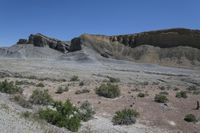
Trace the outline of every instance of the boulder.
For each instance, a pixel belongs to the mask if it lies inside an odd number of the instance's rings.
[[[69,46],[64,44],[60,41],[58,41],[55,48],[56,50],[66,53],[64,52],[69,51]]]
[[[46,42],[50,39],[44,38],[41,34],[37,34],[35,35],[31,34],[29,37],[29,42],[30,44],[34,44],[34,46],[43,47],[49,44]]]
[[[71,40],[70,51],[70,52],[77,51],[82,49],[81,44],[81,38],[75,38]]]

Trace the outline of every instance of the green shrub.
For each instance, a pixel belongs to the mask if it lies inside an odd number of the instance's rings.
[[[69,91],[69,87],[68,86],[64,86],[64,88],[63,88],[65,92],[68,91]]]
[[[160,86],[159,89],[161,90],[165,90],[166,89],[165,86]]]
[[[32,104],[28,101],[21,95],[16,95],[10,100],[12,100],[21,106],[25,108],[32,108]]]
[[[63,94],[61,93],[65,92],[69,90],[68,86],[62,87],[63,86],[59,86],[56,92],[58,94]]]
[[[143,81],[145,82],[141,82],[140,85],[146,86],[150,83],[147,81]]]
[[[172,90],[177,91],[180,89],[176,87]]]
[[[40,91],[42,90],[34,90],[32,94],[29,99],[29,101],[33,104],[44,105],[48,105],[52,103],[53,101],[52,97],[48,94],[48,90]]]
[[[8,111],[10,107],[6,104],[5,103],[1,103],[0,106],[1,109],[4,109]]]
[[[28,117],[29,119],[32,114],[31,112],[27,111],[26,112],[22,112],[21,115],[22,117],[27,119]]]
[[[200,93],[200,88],[199,88],[196,86],[189,86],[189,87],[185,89],[189,90],[187,91],[193,94],[194,95],[199,95]]]
[[[168,97],[167,99],[166,95],[156,94],[154,100],[155,102],[162,103],[166,103],[168,101]]]
[[[81,89],[83,90],[78,90],[74,93],[77,94],[89,93],[91,91],[87,89]]]
[[[3,80],[5,81],[0,82],[0,92],[4,93],[13,94],[18,93],[22,93],[22,89],[19,87],[13,84],[15,83],[11,81],[11,82],[6,81],[8,80]]]
[[[120,79],[119,78],[109,77],[110,76],[107,77],[111,83],[120,82]]]
[[[143,93],[138,93],[138,95],[136,96],[141,97],[145,97],[145,94]]]
[[[79,115],[78,110],[68,99],[67,101],[63,103],[61,102],[55,102],[54,106],[55,110],[51,109],[48,108],[44,110],[40,110],[39,112],[39,116],[40,118],[45,120],[49,123],[55,125],[59,127],[64,127],[74,132],[78,131],[79,127],[81,126],[80,122],[81,122]]]
[[[79,77],[75,75],[71,77],[70,81],[79,81]]]
[[[161,83],[159,82],[153,82],[152,85],[159,85]]]
[[[79,112],[81,120],[86,121],[90,120],[93,116],[95,113],[95,112],[92,107],[90,103],[87,101],[85,101],[85,103],[84,101],[80,107]]]
[[[131,109],[124,109],[121,111],[117,111],[114,116],[112,120],[113,124],[116,125],[127,125],[134,124],[136,121],[136,119],[139,115],[140,114],[136,111]]]
[[[70,131],[77,132],[81,125],[80,122],[81,121],[79,116],[74,116],[68,120],[66,128],[70,130]]]
[[[23,78],[33,79],[37,79],[37,77],[32,75],[33,76],[28,76]]]
[[[198,121],[195,115],[191,114],[187,114],[184,119],[185,121],[190,122],[197,122]]]
[[[84,86],[84,82],[82,80],[79,84],[79,86]]]
[[[162,95],[169,95],[169,93],[165,91],[163,91],[158,94]]]
[[[200,90],[196,91],[192,91],[194,92],[191,94],[195,95],[199,95],[200,94]]]
[[[119,85],[113,85],[109,83],[105,84],[102,84],[100,87],[96,88],[96,94],[99,94],[97,95],[102,96],[108,98],[115,98],[119,96],[120,96],[120,90],[118,86]]]
[[[26,80],[18,81],[19,80],[15,81],[15,85],[35,85],[35,83],[31,82],[30,82]]]
[[[59,87],[58,88],[56,92],[58,94],[62,94],[64,92],[62,87],[61,86]]]
[[[177,92],[176,95],[177,98],[187,98],[187,92],[185,91],[179,91],[181,92]]]
[[[40,83],[37,84],[36,87],[45,87],[45,85],[44,84],[40,82]]]
[[[199,89],[195,86],[190,86],[186,88],[188,91],[195,91]]]

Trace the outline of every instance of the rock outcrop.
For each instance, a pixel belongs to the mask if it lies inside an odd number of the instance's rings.
[[[71,43],[69,51],[71,52],[78,51],[82,49],[81,45],[82,41],[81,43],[81,38],[78,37],[73,39],[72,38]]]
[[[27,44],[28,42],[28,40],[26,39],[18,39],[20,40],[16,43],[19,44]]]
[[[34,46],[41,47],[45,47],[47,46],[51,48],[65,53],[65,52],[70,50],[69,49],[70,44],[66,42],[52,38],[45,36],[39,33],[34,35],[32,34],[30,35],[28,40],[24,39],[20,39],[17,43],[18,44],[33,44]]]

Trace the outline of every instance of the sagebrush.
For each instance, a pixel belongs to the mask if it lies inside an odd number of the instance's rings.
[[[114,125],[127,125],[134,124],[136,122],[136,118],[140,115],[139,114],[136,110],[130,109],[124,109],[121,111],[117,111],[114,116],[112,120],[112,121]]]
[[[44,105],[48,105],[52,103],[53,101],[52,97],[48,94],[48,90],[43,90],[45,91],[40,90],[36,89],[38,90],[34,90],[32,94],[29,99],[29,101],[33,104]]]
[[[119,85],[114,85],[110,83],[106,83],[108,84],[103,84],[99,86],[101,87],[96,88],[96,94],[99,94],[97,95],[102,96],[108,98],[115,98],[119,96],[120,96],[120,90],[118,86]]]
[[[5,80],[1,82],[0,83],[0,92],[4,93],[13,94],[18,93],[22,93],[23,90],[19,87],[15,85],[13,81],[10,81],[10,82],[6,80]]]
[[[55,109],[49,109],[49,108],[42,110],[39,111],[39,117],[45,120],[49,123],[55,125],[59,127],[64,127],[70,130],[71,131],[78,131],[78,130],[81,125],[81,120],[78,112],[78,108],[76,108],[68,99],[67,101],[63,103],[61,102],[55,102],[53,108]]]

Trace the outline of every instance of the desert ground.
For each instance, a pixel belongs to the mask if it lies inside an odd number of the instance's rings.
[[[62,59],[58,60],[52,59],[30,59],[0,58],[0,82],[6,79],[9,81],[25,81],[33,83],[32,85],[23,84],[19,86],[23,88],[23,95],[28,99],[34,89],[48,89],[52,97],[56,100],[66,101],[64,100],[69,99],[78,107],[82,102],[86,100],[90,102],[94,108],[96,113],[93,119],[87,122],[83,122],[79,132],[110,133],[163,133],[198,133],[200,130],[200,123],[189,123],[183,120],[185,115],[191,113],[195,114],[199,119],[200,115],[200,111],[195,109],[196,105],[196,101],[200,100],[200,95],[195,95],[191,93],[188,93],[188,98],[176,98],[176,92],[186,89],[191,86],[200,86],[200,67],[186,68],[182,68],[168,67],[151,64],[137,63],[126,61],[111,59],[104,59],[87,61],[79,60],[66,60]],[[0,103],[1,107],[0,112],[0,132],[5,133],[9,133],[13,132],[18,133],[42,133],[61,132],[59,133],[71,132],[63,128],[58,128],[52,125],[46,123],[42,123],[21,117],[19,112],[30,111],[34,112],[34,110],[26,109],[9,100],[11,96],[0,92]],[[112,124],[111,120],[115,112],[125,108],[132,108],[138,111],[140,115],[135,124],[127,126],[117,126]],[[95,89],[103,83],[105,83],[109,80],[108,77],[120,78],[120,82],[114,83],[119,85],[121,92],[120,97],[112,99],[101,97],[95,94]],[[166,104],[154,102],[154,96],[164,91],[168,93],[169,102]],[[59,94],[55,93],[59,86],[67,86],[69,87],[69,91]],[[88,93],[76,94],[76,90],[82,90],[84,89],[90,90]],[[80,80],[78,81],[70,81],[70,79],[73,75],[77,75]],[[36,83],[43,83],[45,87],[35,87]],[[148,95],[144,97],[140,97],[136,96],[141,92]],[[79,85],[81,81],[85,84],[81,86]]]

